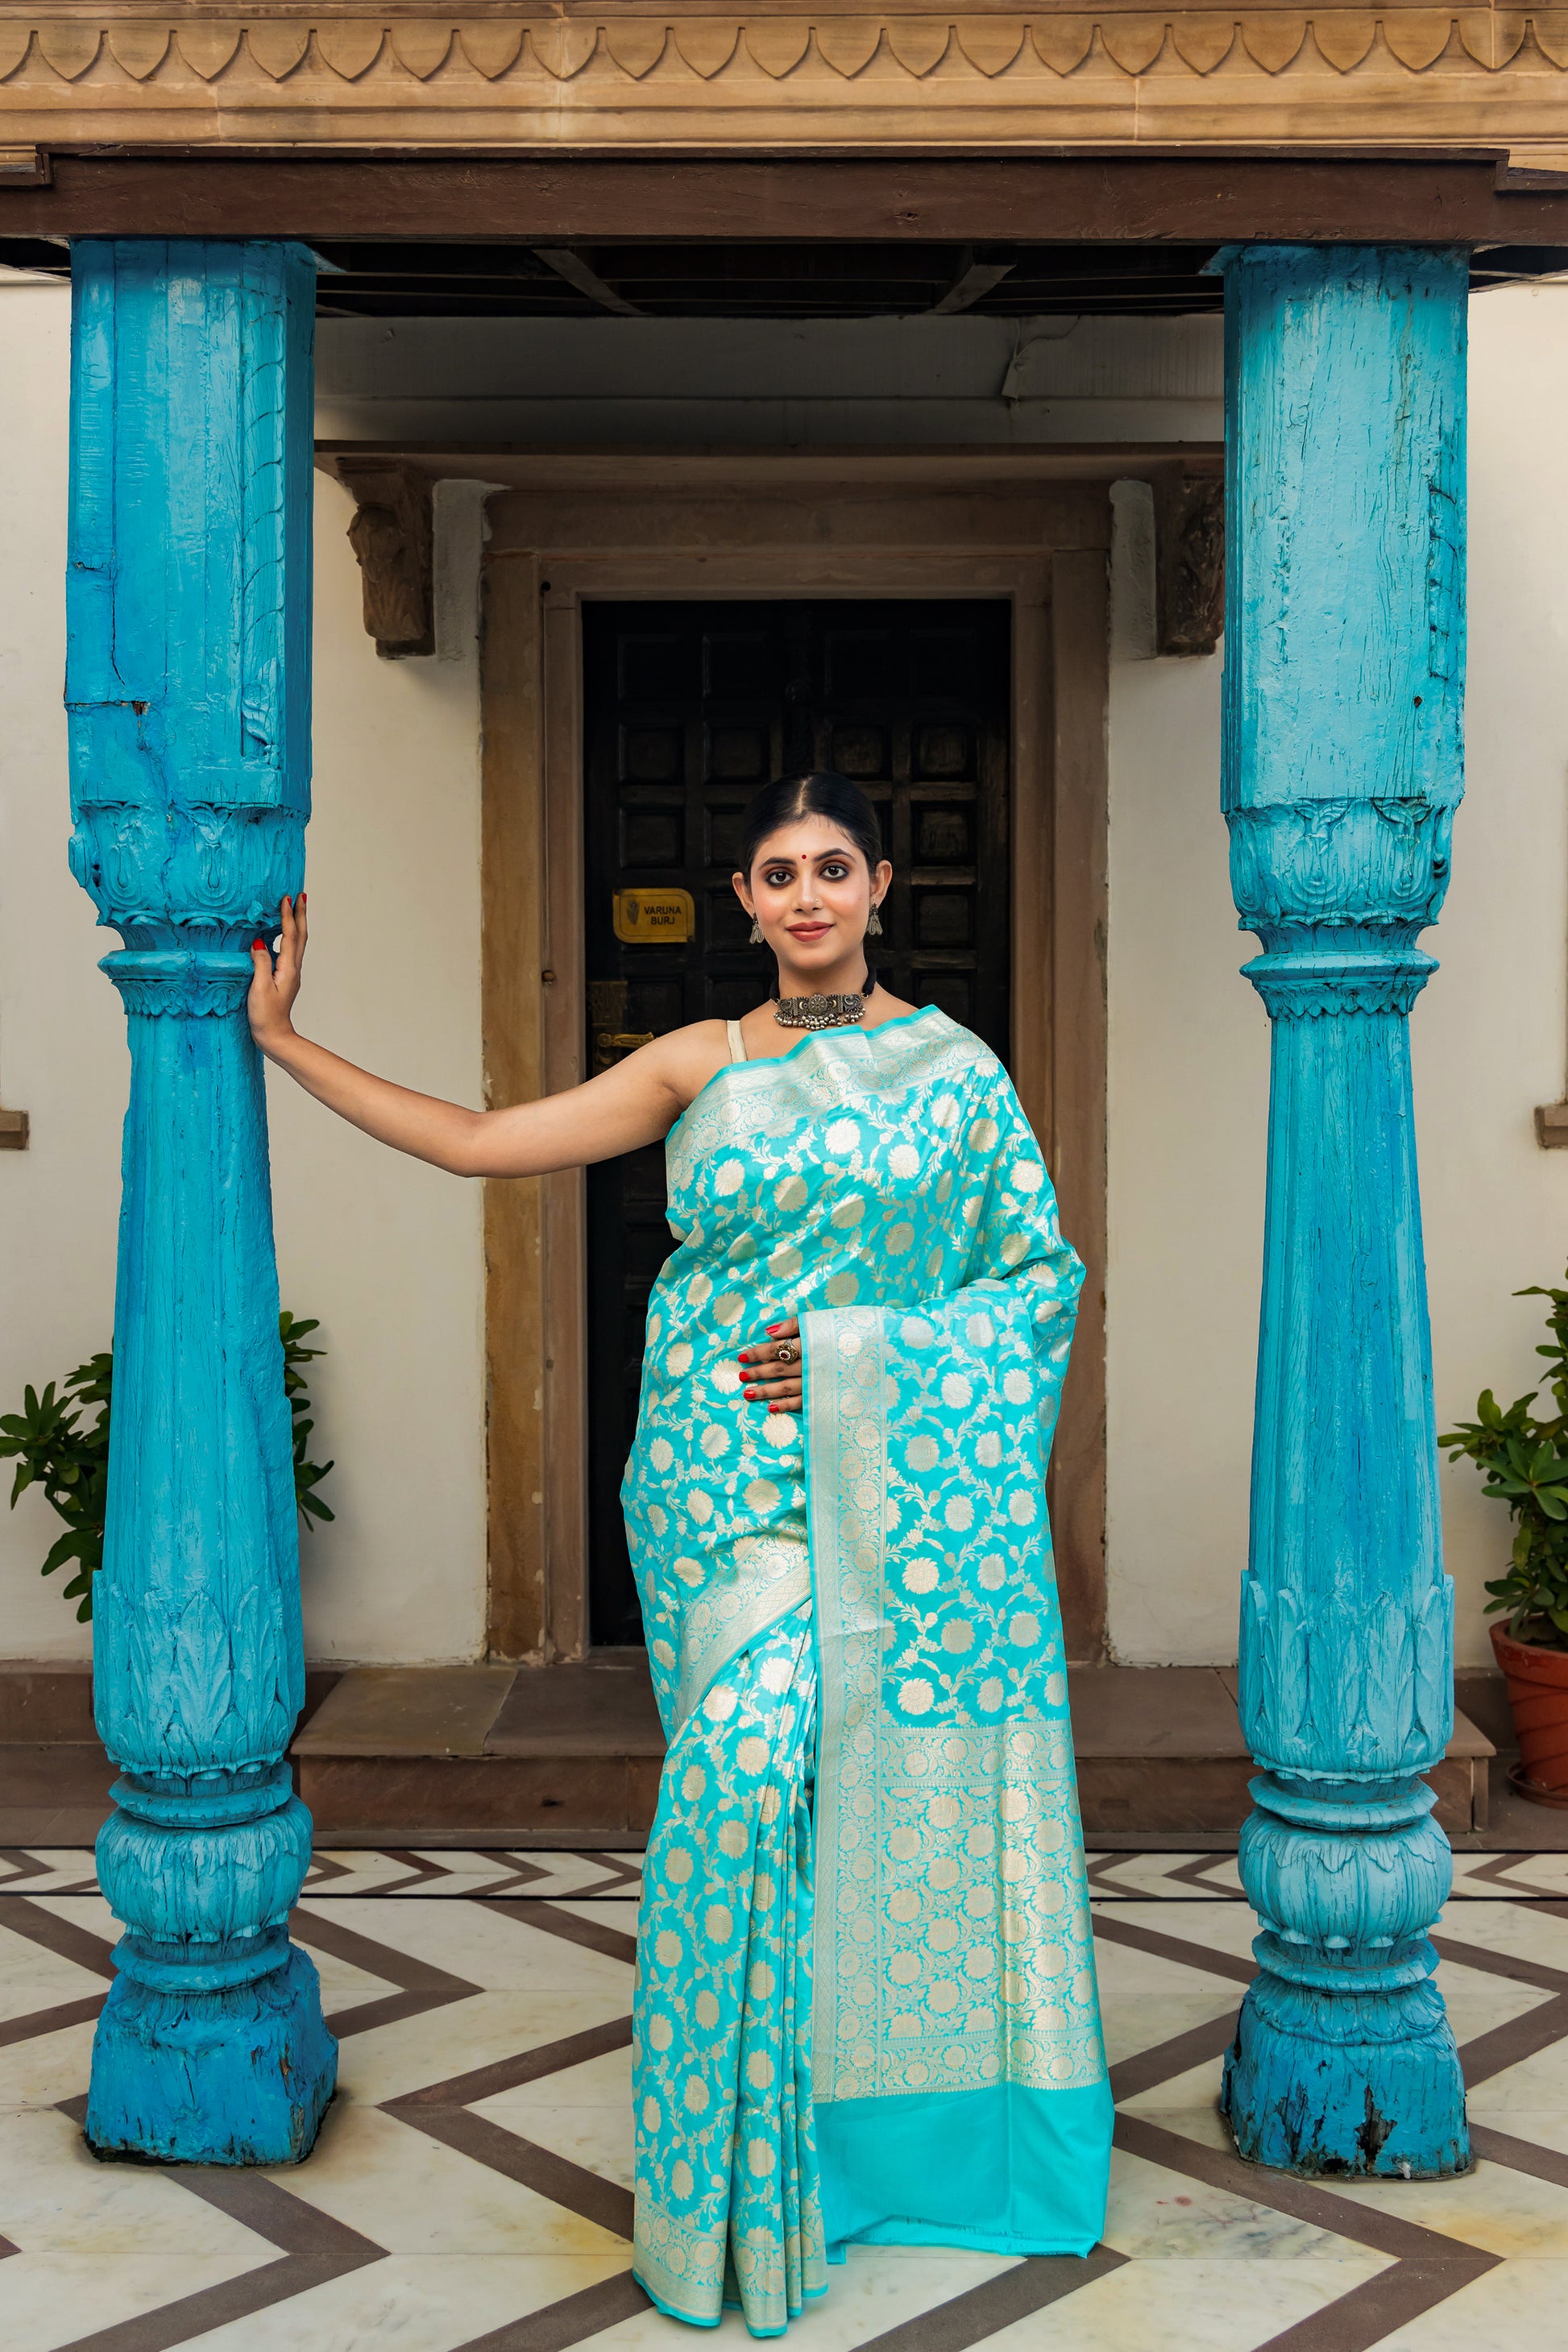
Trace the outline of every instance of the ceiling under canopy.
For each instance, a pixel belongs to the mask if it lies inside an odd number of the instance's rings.
[[[321,316],[491,318],[834,319],[973,314],[1011,317],[1051,315],[1172,316],[1217,310],[1223,305],[1220,280],[1204,273],[1213,245],[763,242],[638,243],[540,247],[496,242],[432,242],[331,241],[315,247],[325,265],[317,304]],[[1473,257],[1473,288],[1568,270],[1568,248],[1518,246],[1483,248]],[[0,265],[54,274],[69,272],[68,248],[43,240],[0,239]]]

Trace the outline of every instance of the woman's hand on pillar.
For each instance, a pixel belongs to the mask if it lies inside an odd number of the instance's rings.
[[[247,1004],[252,1037],[268,1058],[335,1113],[383,1143],[454,1173],[473,1177],[533,1175],[588,1164],[662,1139],[711,1069],[700,1069],[694,1086],[680,1056],[680,1040],[698,1033],[662,1037],[584,1084],[537,1102],[483,1112],[413,1091],[365,1071],[298,1033],[289,1017],[299,992],[307,932],[304,894],[280,901],[276,960],[261,937],[252,946],[254,973]]]
[[[803,1409],[803,1377],[798,1318],[792,1317],[768,1328],[764,1339],[742,1349],[739,1358],[742,1401],[765,1405],[770,1412],[801,1412]]]
[[[292,1035],[291,1009],[299,992],[307,939],[306,896],[302,891],[296,901],[283,897],[279,909],[279,939],[276,962],[265,940],[259,936],[252,942],[253,979],[247,999],[247,1013],[253,1041],[265,1053]]]
[[[279,901],[276,957],[261,936],[254,940],[247,1013],[253,1041],[268,1058],[335,1113],[385,1144],[452,1172],[472,1177],[533,1176],[595,1163],[660,1141],[714,1073],[722,1025],[713,1021],[660,1035],[588,1080],[537,1101],[481,1112],[407,1089],[360,1068],[297,1033],[291,1021],[307,941],[306,897]],[[776,1361],[779,1344],[796,1345],[796,1354],[784,1360],[794,1377],[768,1383],[768,1400],[785,1412],[801,1410],[796,1321],[775,1326],[759,1352]]]

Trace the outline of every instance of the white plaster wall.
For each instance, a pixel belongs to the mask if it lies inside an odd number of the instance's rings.
[[[318,427],[322,437],[484,442],[798,447],[882,444],[1219,440],[1223,433],[1223,324],[1217,315],[1167,320],[1054,317],[1012,320],[969,316],[823,321],[599,320],[322,320],[318,335]]]
[[[1120,493],[1111,698],[1110,1583],[1115,1652],[1132,1662],[1220,1662],[1235,1656],[1236,1587],[1243,1561],[1263,1179],[1268,1024],[1237,969],[1251,943],[1234,928],[1218,803],[1218,659],[1151,660],[1142,494]],[[1539,1304],[1509,1293],[1555,1275],[1568,1252],[1568,1157],[1535,1146],[1531,1108],[1563,1093],[1568,1020],[1568,451],[1559,415],[1568,362],[1568,289],[1489,292],[1472,307],[1469,780],[1447,911],[1430,940],[1444,967],[1415,1010],[1415,1037],[1439,1416],[1463,1415],[1485,1383],[1511,1397],[1533,1381]],[[0,1100],[33,1113],[32,1150],[0,1156],[0,1409],[102,1344],[110,1324],[120,1120],[128,1073],[119,1003],[93,967],[106,942],[64,866],[68,824],[61,686],[68,296],[0,278]],[[338,1462],[325,1491],[340,1517],[303,1543],[308,1650],[316,1657],[402,1660],[473,1657],[483,1643],[482,1263],[479,1192],[375,1148],[276,1079],[271,1088],[279,1249],[285,1303],[322,1318],[331,1354],[318,1370],[319,1442]],[[300,1020],[338,1049],[416,1086],[473,1102],[479,1092],[477,491],[442,490],[440,654],[426,662],[381,663],[363,633],[344,493],[324,481],[318,491],[316,807],[309,841],[314,938]],[[806,404],[799,437],[846,438],[844,399],[898,437],[913,430],[903,394],[934,398],[954,438],[1008,430],[992,322],[952,320],[991,336],[897,338],[880,362],[865,338],[838,338],[814,378],[803,349],[606,321],[522,352],[514,336],[323,324],[321,431],[381,430],[402,401],[480,441],[528,385],[531,438],[566,433],[594,365],[613,352],[626,398],[668,402],[693,440],[750,436],[753,389]],[[1216,430],[1212,321],[1198,334],[1029,352],[1025,394],[1098,404],[1097,440],[1135,429],[1118,404],[1148,399],[1207,438]],[[57,1523],[29,1496],[13,1517],[0,1509],[0,1655],[84,1655],[89,1637],[36,1568]],[[1479,1588],[1505,1546],[1464,1468],[1442,1473],[1464,1662],[1487,1657]]]
[[[1510,1297],[1522,1284],[1563,1282],[1568,1250],[1568,1152],[1542,1150],[1533,1138],[1533,1107],[1563,1097],[1568,1046],[1568,437],[1563,429],[1563,384],[1568,382],[1568,284],[1489,291],[1471,305],[1469,624],[1467,796],[1456,824],[1453,881],[1440,924],[1424,941],[1442,964],[1412,1016],[1438,1422],[1472,1417],[1478,1391],[1490,1385],[1505,1402],[1538,1385],[1542,1301]],[[1458,1587],[1460,1660],[1490,1664],[1480,1585],[1506,1567],[1509,1523],[1500,1507],[1482,1503],[1478,1475],[1463,1463],[1442,1471],[1447,1559]]]
[[[311,1658],[394,1662],[474,1659],[486,1644],[481,1189],[373,1143],[269,1069],[268,1093],[281,1298],[295,1312],[320,1316],[329,1356],[312,1370],[320,1410],[313,1456],[337,1465],[321,1491],[338,1517],[300,1538],[307,1652]],[[359,572],[344,535],[353,505],[339,484],[317,478],[313,809],[307,844],[310,944],[297,1018],[301,1029],[350,1058],[415,1088],[478,1106],[480,1094],[478,601],[480,512],[477,485],[443,485],[437,498],[438,651],[433,658],[384,661],[363,629]]]
[[[1246,1556],[1247,1461],[1260,1248],[1268,1036],[1260,1006],[1235,972],[1252,942],[1234,929],[1218,799],[1218,658],[1150,662],[1142,653],[1136,513],[1119,504],[1116,640],[1110,711],[1110,1619],[1115,1654],[1134,1663],[1224,1662],[1236,1656],[1237,1584]],[[1412,1018],[1438,1423],[1468,1416],[1484,1385],[1508,1400],[1535,1385],[1541,1302],[1510,1297],[1523,1283],[1560,1281],[1568,1246],[1568,1154],[1539,1150],[1531,1110],[1563,1095],[1568,1025],[1568,444],[1562,428],[1562,386],[1568,374],[1568,286],[1489,291],[1471,305],[1468,793],[1456,829],[1454,880],[1440,926],[1425,941],[1442,964]],[[1506,1560],[1506,1524],[1465,1465],[1442,1471],[1447,1564],[1457,1580],[1458,1662],[1489,1664],[1481,1586]]]
[[[1129,483],[1116,492],[1110,721],[1110,779],[1108,1287],[1108,1619],[1113,1654],[1132,1663],[1213,1663],[1236,1655],[1236,1580],[1245,1559],[1255,1337],[1262,1229],[1268,1022],[1254,991],[1236,976],[1251,939],[1237,932],[1218,788],[1220,656],[1151,659],[1152,551],[1149,493]]]
[[[112,1319],[120,1129],[130,1075],[120,1000],[95,963],[119,939],[95,929],[94,909],[66,867],[69,829],[63,688],[64,655],[63,568],[68,467],[68,289],[0,278],[0,1102],[31,1114],[31,1148],[0,1154],[0,1412],[18,1409],[26,1383],[42,1388],[109,1343]],[[41,1580],[37,1568],[62,1525],[36,1492],[5,1511],[14,1465],[0,1463],[0,1655],[82,1657],[90,1654],[90,1629],[75,1623],[76,1603],[60,1598],[68,1570]]]
[[[107,1343],[111,1333],[120,1132],[129,1071],[119,999],[94,964],[113,944],[66,869],[68,811],[62,689],[68,290],[0,278],[0,1101],[32,1114],[31,1149],[0,1155],[0,1412]],[[479,1191],[374,1147],[274,1076],[269,1087],[280,1282],[285,1304],[321,1317],[330,1353],[316,1370],[318,1458],[337,1457],[323,1492],[338,1520],[302,1539],[307,1651],[312,1656],[398,1661],[475,1657],[484,1643],[482,1272]],[[359,574],[343,534],[352,508],[337,484],[318,483],[314,814],[308,839],[314,935],[300,1018],[341,1051],[426,1090],[479,1101],[478,493],[463,485],[443,489],[438,537],[443,573],[438,656],[397,664],[379,661],[361,625]],[[28,1494],[13,1516],[0,1507],[0,1655],[47,1658],[88,1655],[91,1634],[36,1567],[60,1527],[46,1504]]]

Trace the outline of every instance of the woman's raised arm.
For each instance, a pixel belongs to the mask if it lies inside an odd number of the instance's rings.
[[[297,903],[282,899],[277,960],[260,938],[252,944],[254,975],[247,1005],[252,1036],[262,1052],[327,1107],[378,1140],[451,1172],[474,1177],[534,1175],[595,1162],[661,1139],[710,1071],[697,1066],[710,1057],[689,1032],[656,1041],[586,1083],[531,1104],[482,1112],[412,1091],[363,1070],[295,1032],[291,1020],[307,941],[306,899],[302,892]]]

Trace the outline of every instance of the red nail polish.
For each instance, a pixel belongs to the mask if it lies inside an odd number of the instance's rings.
[[[776,1325],[773,1326],[765,1327],[768,1336],[775,1336],[782,1328],[782,1325]]]
[[[252,950],[263,948],[265,943],[262,938],[258,936],[252,940]]]

